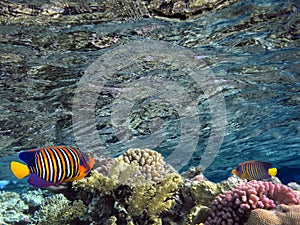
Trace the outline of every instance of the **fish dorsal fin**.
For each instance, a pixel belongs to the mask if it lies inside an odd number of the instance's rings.
[[[31,149],[33,150],[29,150],[21,151],[18,156],[20,160],[21,160],[27,164],[29,166],[33,166],[35,163],[35,156],[38,151],[40,150],[38,149]]]
[[[86,167],[88,167],[88,169],[92,169],[95,163],[95,159],[92,157],[90,157],[86,154],[82,152],[81,151],[82,157],[80,159],[80,165],[82,165]]]
[[[268,162],[262,162],[265,168],[268,169],[272,167],[272,163]]]

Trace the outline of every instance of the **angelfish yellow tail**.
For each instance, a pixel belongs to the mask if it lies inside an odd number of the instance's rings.
[[[21,179],[29,175],[30,173],[30,171],[27,165],[14,161],[12,161],[10,165],[11,170],[15,176],[19,179]]]
[[[268,172],[270,176],[276,176],[277,172],[277,169],[275,168],[271,168],[267,170],[269,171]]]

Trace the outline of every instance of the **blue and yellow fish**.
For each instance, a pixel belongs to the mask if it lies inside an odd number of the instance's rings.
[[[11,163],[11,169],[14,175],[19,179],[21,179],[29,175],[28,182],[30,184],[37,187],[45,187],[49,186],[58,185],[62,183],[81,179],[85,177],[91,170],[95,162],[94,158],[91,158],[87,156],[78,149],[75,149],[71,147],[61,146],[52,146],[44,148],[38,148],[30,150],[21,151],[18,156],[25,164],[19,162],[13,161]]]
[[[243,179],[252,180],[257,180],[268,179],[277,174],[277,169],[275,168],[271,168],[273,164],[266,162],[262,162],[251,160],[253,161],[248,161],[240,163],[236,168],[232,170],[232,173]]]

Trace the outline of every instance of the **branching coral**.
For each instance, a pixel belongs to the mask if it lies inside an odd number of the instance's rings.
[[[258,208],[269,209],[273,209],[276,205],[283,204],[292,205],[300,203],[297,193],[287,186],[280,184],[274,184],[270,182],[258,181],[253,180],[237,186],[233,189],[222,194],[218,195],[211,205],[212,209],[209,217],[205,224],[206,225],[212,225],[223,224],[225,225],[242,224],[248,220],[249,216],[251,210]]]
[[[182,181],[180,176],[176,173],[172,173],[167,175],[160,183],[156,184],[146,183],[138,185],[133,188],[133,193],[129,198],[127,202],[128,206],[128,211],[134,216],[140,215],[145,211],[150,217],[154,217],[158,215],[162,212],[170,209],[175,200],[172,198],[179,185]]]
[[[89,215],[91,215],[93,221],[108,220],[114,216],[117,220],[117,224],[132,222],[136,224],[160,224],[162,221],[160,217],[161,213],[171,208],[175,201],[174,195],[176,194],[182,182],[181,176],[169,165],[167,165],[160,154],[152,150],[146,149],[131,149],[117,158],[112,160],[108,160],[108,164],[104,166],[100,166],[91,173],[91,176],[73,183],[73,199],[81,199],[87,206]],[[102,158],[102,162],[107,161]]]
[[[2,225],[9,224],[20,223],[25,221],[28,220],[28,216],[25,214],[28,212],[29,208],[27,204],[26,204],[18,193],[10,192],[0,191],[0,201],[1,205],[0,210],[0,224],[4,224]]]
[[[148,149],[140,149],[136,148],[134,149],[130,149],[126,152],[117,158],[113,159],[106,159],[102,158],[99,160],[102,164],[95,162],[99,165],[91,175],[89,178],[77,181],[74,182],[74,188],[81,187],[87,190],[91,191],[97,189],[102,193],[108,193],[106,192],[113,189],[119,185],[137,185],[150,182],[154,184],[159,182],[164,179],[166,175],[172,173],[176,173],[174,169],[170,165],[166,164],[161,154],[155,151]]]
[[[59,194],[54,196],[45,198],[38,211],[35,212],[30,224],[35,225],[61,224],[70,224],[73,220],[77,218],[81,218],[83,220],[87,220],[86,215],[87,217],[86,210],[86,206],[80,201],[75,201],[72,203],[65,198],[62,194]]]
[[[98,191],[100,195],[109,194],[111,190],[112,190],[118,186],[119,184],[117,179],[115,179],[105,176],[100,173],[99,173],[96,171],[92,171],[90,176],[88,178],[80,180],[74,181],[73,186],[74,189],[77,190],[82,190],[82,189],[87,192],[91,192],[92,193]]]

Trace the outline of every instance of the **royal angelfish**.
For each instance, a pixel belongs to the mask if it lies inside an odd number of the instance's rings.
[[[30,150],[21,151],[18,156],[25,164],[16,161],[11,162],[11,169],[14,175],[19,179],[21,179],[29,175],[28,182],[30,184],[37,187],[45,187],[49,186],[58,185],[62,183],[81,179],[85,177],[91,170],[95,162],[94,158],[90,158],[79,150],[71,147],[61,146],[50,146],[52,147],[38,148]]]
[[[262,162],[251,160],[253,161],[248,161],[240,163],[236,168],[232,170],[232,173],[243,179],[252,180],[257,180],[268,179],[277,174],[277,169],[275,168],[271,168],[273,164],[266,162]]]

